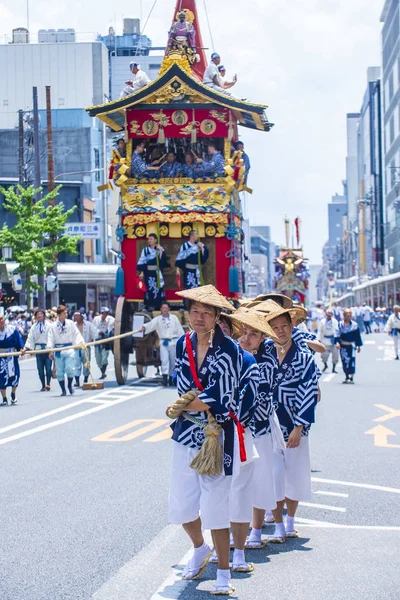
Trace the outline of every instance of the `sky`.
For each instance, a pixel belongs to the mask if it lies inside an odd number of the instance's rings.
[[[359,111],[367,84],[366,71],[368,66],[379,66],[381,61],[379,17],[385,0],[253,0],[247,4],[237,0],[197,0],[204,45],[218,52],[227,70],[227,78],[237,73],[238,83],[232,91],[237,97],[268,105],[267,116],[275,125],[271,132],[265,133],[239,128],[252,164],[249,186],[254,190],[248,201],[248,212],[251,225],[271,225],[272,239],[278,244],[284,243],[284,218],[286,213],[293,221],[298,215],[302,222],[302,240],[305,254],[312,264],[320,264],[322,247],[328,236],[327,205],[333,194],[342,192],[342,181],[345,177],[346,135],[346,113]],[[121,34],[123,17],[141,17],[143,27],[155,0],[143,0],[126,4],[110,3],[105,0],[59,0],[55,2],[37,0],[29,6],[30,30],[35,35],[40,28],[73,28],[79,32],[95,32],[106,34],[111,24]],[[156,46],[164,45],[175,5],[175,0],[157,0],[144,32]],[[22,0],[0,0],[0,42],[4,43],[4,34],[10,35],[13,27],[26,26],[26,2]],[[210,25],[208,30],[205,5]]]

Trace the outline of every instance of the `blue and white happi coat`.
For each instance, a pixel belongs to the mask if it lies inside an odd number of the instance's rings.
[[[18,356],[0,357],[0,389],[5,389],[8,387],[17,387],[19,382],[20,374]],[[0,332],[0,353],[7,353],[21,350],[24,346],[24,344],[20,332],[15,328],[9,325],[5,325],[3,332]]]
[[[183,278],[184,280],[183,285],[184,289],[189,289],[198,287],[201,285],[200,276],[200,270],[199,263],[204,266],[209,256],[209,250],[204,246],[204,254],[199,247],[198,244],[187,241],[181,246],[176,259],[176,267],[182,270],[184,275]]]
[[[225,475],[232,475],[233,469],[234,445],[234,422],[229,416],[229,411],[237,414],[238,406],[238,392],[242,362],[242,356],[237,345],[230,339],[224,335],[218,325],[216,325],[213,346],[209,348],[202,365],[198,372],[199,379],[204,389],[197,397],[203,402],[210,406],[210,412],[223,428],[224,446],[224,469]],[[192,448],[200,449],[205,439],[204,428],[180,415],[171,426],[173,432],[172,439],[179,443]],[[187,354],[185,336],[181,336],[177,343],[176,350],[176,373],[177,391],[180,396],[185,393],[197,389],[191,373],[189,361]],[[206,425],[208,421],[206,412],[189,412],[188,414]],[[191,340],[194,354],[196,358],[197,340],[196,332],[191,332]]]
[[[147,289],[144,296],[146,307],[151,307],[158,310],[161,306],[161,302],[165,300],[164,281],[162,270],[167,265],[167,257],[164,250],[161,255],[158,255],[159,270],[157,272],[157,253],[159,250],[155,248],[151,249],[149,245],[142,250],[137,266],[137,270],[144,273],[145,284]]]
[[[225,175],[225,159],[221,153],[217,151],[211,158],[209,161],[205,160],[203,162],[201,165],[202,167],[202,175],[210,177],[216,177],[216,176],[220,177]]]
[[[252,432],[254,437],[259,437],[271,432],[270,419],[275,409],[273,399],[273,391],[277,383],[277,376],[278,362],[275,355],[273,354],[271,345],[266,340],[261,343],[258,351],[255,356],[260,372],[260,380],[257,397],[257,404],[252,425]]]
[[[132,177],[135,178],[145,177],[149,176],[146,163],[143,157],[138,152],[134,151],[132,156],[131,163],[131,167]]]
[[[159,171],[159,176],[162,178],[172,178],[179,177],[182,173],[182,165],[175,161],[171,164],[167,162],[165,162],[161,167]]]
[[[340,345],[340,352],[343,369],[346,376],[355,374],[356,360],[356,347],[360,347],[363,345],[359,326],[353,319],[347,326],[343,321],[339,323],[339,334],[336,340]]]
[[[293,342],[281,364],[278,362],[277,351],[273,342],[269,339],[265,344],[269,349],[276,362],[274,373],[273,401],[284,438],[286,442],[295,426],[303,425],[302,436],[308,436],[311,426],[315,421],[315,410],[318,400],[318,386],[319,370],[312,354],[302,350]]]
[[[240,375],[238,393],[238,406],[236,416],[244,428],[249,427],[253,420],[255,412],[258,406],[258,392],[260,381],[260,370],[255,358],[248,352],[238,346],[242,361]]]
[[[313,334],[309,332],[302,331],[295,326],[292,332],[292,339],[301,350],[308,352],[314,355],[316,353],[308,346],[307,341],[317,341],[317,337]]]

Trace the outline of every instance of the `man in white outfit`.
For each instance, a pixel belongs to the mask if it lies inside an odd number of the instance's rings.
[[[164,386],[172,385],[172,375],[175,367],[176,351],[176,344],[178,340],[184,333],[183,327],[176,316],[170,314],[170,308],[167,302],[163,302],[160,308],[161,314],[153,319],[147,324],[142,326],[142,331],[146,334],[156,331],[160,339],[160,348],[161,368]]]
[[[322,353],[321,357],[324,364],[323,372],[325,372],[328,368],[329,355],[332,354],[332,372],[335,373],[337,364],[339,359],[339,353],[335,341],[339,336],[338,323],[337,319],[333,317],[333,312],[329,308],[326,312],[326,317],[321,320],[319,324],[318,335],[319,341],[325,345],[326,350]]]
[[[56,375],[62,392],[61,396],[66,396],[65,379],[67,375],[67,383],[69,392],[72,396],[74,392],[73,387],[73,380],[75,369],[75,364],[74,360],[75,354],[74,349],[70,347],[84,343],[83,337],[72,320],[67,319],[68,309],[63,304],[57,307],[57,320],[50,326],[48,335],[47,348],[67,349],[62,351],[60,350],[55,352]],[[53,360],[53,353],[49,353],[50,360]]]
[[[97,330],[97,335],[96,339],[104,339],[113,335],[115,318],[110,315],[110,309],[107,307],[101,307],[100,312],[102,313],[94,318],[93,323]],[[100,379],[103,379],[107,377],[108,358],[110,350],[106,344],[100,344],[95,346],[95,356],[97,364],[102,373]]]
[[[143,71],[138,63],[130,62],[130,69],[135,78],[131,80],[126,81],[126,87],[122,91],[120,95],[120,99],[121,98],[125,97],[148,85],[151,81],[147,74]]]
[[[387,326],[386,326],[388,334],[393,338],[395,353],[395,360],[399,360],[399,347],[400,325],[400,305],[394,305],[393,310],[393,314],[391,314],[387,322]]]

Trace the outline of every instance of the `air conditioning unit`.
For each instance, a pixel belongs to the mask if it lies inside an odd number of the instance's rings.
[[[12,43],[16,44],[19,43],[29,43],[29,33],[28,29],[24,28],[20,27],[22,28],[17,28],[13,29],[12,34]]]
[[[56,38],[56,30],[54,29],[40,29],[38,33],[38,42],[41,43],[54,43],[57,41]]]

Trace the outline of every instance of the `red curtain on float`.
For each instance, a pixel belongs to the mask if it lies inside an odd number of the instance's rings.
[[[121,249],[125,257],[122,261],[122,265],[125,277],[125,297],[129,300],[142,300],[145,294],[137,288],[137,282],[136,265],[139,257],[136,248],[137,244],[137,240],[124,238]],[[211,283],[226,297],[238,297],[238,294],[229,294],[229,271],[230,261],[225,254],[231,250],[231,241],[225,238],[217,238],[215,241],[215,256],[210,256],[209,260],[214,260],[215,264],[216,282],[211,282],[207,281],[204,283]],[[166,289],[166,296],[168,300],[179,300],[175,293],[178,289]]]
[[[207,61],[203,43],[201,33],[196,4],[195,0],[177,0],[172,22],[176,21],[178,12],[185,9],[192,12],[194,15],[193,25],[196,32],[196,40],[197,54],[199,55],[200,61],[192,66],[192,74],[202,82],[204,72],[207,66]]]

